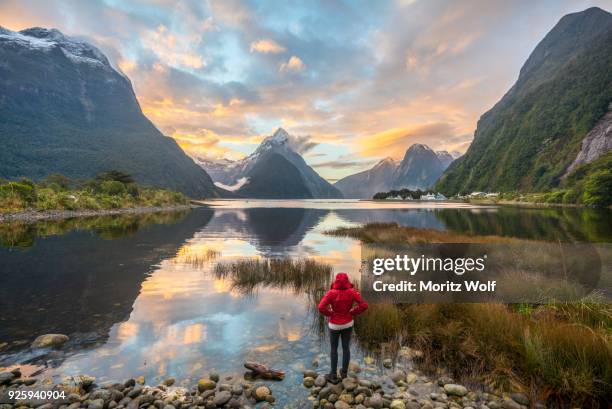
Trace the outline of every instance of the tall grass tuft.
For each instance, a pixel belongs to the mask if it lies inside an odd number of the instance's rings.
[[[296,294],[320,294],[320,290],[329,288],[331,278],[332,268],[329,264],[320,263],[310,259],[295,259],[284,258],[282,259],[245,259],[232,262],[222,262],[215,265],[214,273],[217,278],[230,280],[232,288],[244,294],[252,294],[258,286],[264,286],[282,289],[290,289]]]

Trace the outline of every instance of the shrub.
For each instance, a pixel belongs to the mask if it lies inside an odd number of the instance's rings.
[[[100,190],[107,195],[116,196],[124,194],[128,191],[127,190],[124,184],[118,181],[107,180],[100,183]]]
[[[612,205],[612,171],[608,169],[606,170],[601,170],[593,173],[587,177],[584,184],[583,201],[584,204],[595,206],[606,207]]]

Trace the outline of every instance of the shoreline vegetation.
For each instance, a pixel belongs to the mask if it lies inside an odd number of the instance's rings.
[[[25,178],[15,181],[0,180],[0,221],[30,221],[106,215],[131,214],[171,210],[180,210],[193,207],[189,199],[181,193],[165,189],[141,186],[135,183],[131,175],[114,170],[97,174],[96,179],[74,181],[60,174],[53,174],[37,183]]]
[[[495,391],[519,390],[550,407],[603,407],[612,400],[612,305],[588,299],[565,303],[552,300],[546,303],[501,304],[493,303],[450,304],[405,304],[375,303],[370,306],[368,313],[356,319],[355,328],[358,341],[367,348],[374,348],[378,345],[395,344],[397,349],[406,345],[424,352],[420,360],[423,370],[435,371],[443,368],[463,383],[480,383]],[[355,238],[365,244],[464,242],[464,235],[383,224],[374,224],[355,228],[341,228],[326,234]],[[469,237],[469,243],[491,242],[492,236],[482,237]]]

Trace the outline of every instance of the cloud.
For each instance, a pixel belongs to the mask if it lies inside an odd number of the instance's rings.
[[[154,30],[150,30],[143,35],[142,41],[144,45],[155,53],[160,60],[171,66],[199,69],[204,67],[206,63],[200,55],[191,51],[201,41],[197,35],[187,36],[173,33],[165,26],[161,24]]]
[[[292,149],[301,154],[303,154],[309,151],[318,145],[318,143],[313,141],[309,135],[301,136],[297,136],[291,135],[290,140],[289,138],[289,143]]]
[[[346,169],[349,168],[353,169],[357,167],[370,166],[376,162],[372,161],[326,161],[323,162],[312,164],[313,167],[318,168]]]
[[[280,71],[292,71],[297,72],[302,71],[305,67],[305,66],[303,62],[299,57],[295,56],[291,56],[287,62],[281,64],[280,67]]]
[[[274,41],[269,39],[263,39],[251,43],[250,50],[252,52],[269,53],[275,54],[284,52],[287,49]]]

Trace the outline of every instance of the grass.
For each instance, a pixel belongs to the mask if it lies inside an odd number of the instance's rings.
[[[99,179],[87,181],[75,182],[66,180],[60,184],[53,179],[35,183],[26,179],[18,181],[0,181],[0,213],[15,213],[27,211],[74,210],[101,210],[144,207],[159,207],[177,205],[185,205],[190,202],[183,194],[165,189],[145,187],[136,184],[131,181],[107,180]]]
[[[533,305],[529,307],[514,305],[482,303],[478,304],[372,304],[367,313],[357,318],[355,329],[360,342],[369,347],[404,342],[424,352],[422,365],[432,370],[444,366],[464,382],[483,382],[495,391],[521,390],[551,405],[563,403],[593,408],[612,398],[612,359],[611,336],[612,309],[609,304],[587,304]]]
[[[295,259],[284,258],[280,259],[246,259],[230,262],[222,262],[215,265],[214,274],[217,278],[231,281],[232,288],[244,294],[252,294],[258,286],[263,286],[282,289],[290,289],[296,294],[306,293],[313,296],[313,299],[320,294],[322,290],[329,288],[332,270],[330,265],[322,263],[309,259]]]
[[[514,242],[519,240],[497,236],[477,236],[465,235],[447,231],[443,231],[432,229],[421,229],[405,226],[401,226],[396,223],[372,223],[365,226],[344,228],[339,228],[335,230],[326,232],[326,234],[343,237],[349,237],[361,240],[364,243],[389,244],[398,244],[396,243],[409,244],[442,243],[481,243],[485,244]]]

